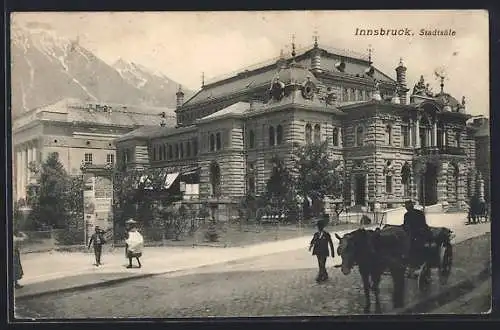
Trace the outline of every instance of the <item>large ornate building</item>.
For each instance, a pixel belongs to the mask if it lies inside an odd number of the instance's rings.
[[[339,171],[344,175],[344,198],[336,201],[358,206],[390,208],[402,205],[404,200],[411,198],[427,205],[440,204],[449,208],[461,208],[472,194],[480,193],[481,187],[475,167],[475,154],[474,127],[468,126],[465,97],[460,102],[444,91],[443,79],[439,93],[432,93],[422,76],[410,92],[406,80],[406,68],[401,60],[395,69],[395,79],[378,70],[372,62],[371,56],[364,58],[322,48],[316,43],[311,48],[296,55],[295,46],[290,58],[282,56],[273,63],[239,73],[204,86],[191,98],[184,102],[182,89],[177,94],[177,127],[144,127],[116,139],[118,165],[123,169],[163,168],[166,174],[195,166],[199,168],[199,199],[216,197],[238,198],[249,192],[262,193],[273,166],[273,159],[278,155],[287,165],[295,143],[314,143],[327,140],[331,157],[340,161]]]

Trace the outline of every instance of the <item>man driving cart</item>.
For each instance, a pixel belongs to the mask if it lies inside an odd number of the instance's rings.
[[[410,262],[410,276],[416,276],[416,267],[424,260],[425,244],[431,241],[432,237],[432,233],[429,226],[427,225],[425,215],[422,211],[415,209],[413,201],[407,200],[405,203],[405,207],[407,211],[404,216],[403,228],[409,236],[410,240],[409,260]]]

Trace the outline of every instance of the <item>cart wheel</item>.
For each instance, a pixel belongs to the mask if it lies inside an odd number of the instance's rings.
[[[431,270],[428,263],[426,262],[421,266],[418,278],[418,287],[420,292],[425,292],[429,289],[431,281]]]
[[[442,243],[440,247],[440,257],[439,274],[440,284],[444,285],[445,284],[447,283],[449,276],[451,272],[453,257],[453,252],[451,244],[447,243]]]

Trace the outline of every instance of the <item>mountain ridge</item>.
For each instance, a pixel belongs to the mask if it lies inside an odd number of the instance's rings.
[[[176,93],[180,84],[171,79],[165,74],[135,62],[129,62],[120,58],[114,64],[109,65],[93,53],[79,44],[78,39],[72,40],[58,36],[56,32],[43,25],[34,25],[30,28],[12,25],[11,30],[11,106],[12,116],[16,117],[26,111],[39,107],[55,103],[64,98],[73,98],[91,102],[113,103],[128,104],[137,106],[162,107],[174,110],[176,105]],[[192,91],[183,89],[187,99],[193,95]]]

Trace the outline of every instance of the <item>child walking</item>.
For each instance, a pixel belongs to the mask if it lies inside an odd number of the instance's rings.
[[[332,239],[330,235],[324,228],[326,224],[324,220],[318,220],[317,225],[318,231],[314,234],[310,244],[309,250],[310,252],[312,248],[312,254],[317,257],[319,270],[316,280],[318,283],[328,280],[328,274],[326,268],[326,261],[330,254],[329,247],[331,251],[331,257],[334,258],[334,248]]]
[[[101,263],[102,249],[103,246],[106,242],[104,238],[104,233],[100,228],[99,226],[95,226],[95,233],[92,235],[88,244],[88,250],[93,245],[96,263],[95,264],[96,268],[103,264]]]
[[[127,268],[132,268],[132,261],[134,257],[137,261],[139,269],[142,267],[140,260],[141,255],[142,257],[142,252],[144,244],[144,240],[142,235],[139,232],[136,226],[136,222],[132,219],[125,222],[129,225],[129,229],[126,241],[126,255],[129,261]]]

